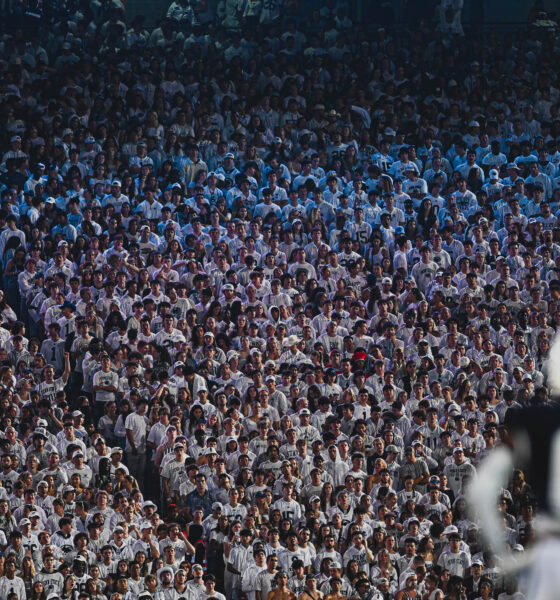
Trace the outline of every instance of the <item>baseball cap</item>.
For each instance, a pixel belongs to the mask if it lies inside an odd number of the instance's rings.
[[[474,559],[472,562],[473,567],[475,565],[483,566],[483,562],[479,559]]]
[[[451,417],[460,415],[461,411],[460,406],[455,403],[451,403],[448,409],[448,413]]]
[[[447,526],[442,534],[448,536],[454,534],[458,534],[458,529],[456,526],[453,525]]]

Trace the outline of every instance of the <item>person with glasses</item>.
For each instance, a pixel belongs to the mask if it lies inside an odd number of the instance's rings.
[[[5,562],[5,575],[0,578],[0,598],[7,598],[16,593],[18,600],[22,600],[26,598],[26,594],[25,585],[22,579],[16,575],[16,560],[10,559]]]

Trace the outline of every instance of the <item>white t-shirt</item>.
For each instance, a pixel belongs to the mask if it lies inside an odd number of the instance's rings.
[[[140,415],[137,413],[132,413],[126,417],[125,428],[132,431],[135,446],[138,453],[145,452],[146,450],[147,428],[147,421],[145,417]],[[127,436],[126,447],[127,452],[131,452],[132,449]]]
[[[111,371],[106,373],[100,369],[93,377],[93,386],[103,385],[104,386],[113,386],[118,390],[119,381],[118,374]],[[102,390],[97,390],[95,398],[95,402],[109,402],[115,400],[115,393]]]

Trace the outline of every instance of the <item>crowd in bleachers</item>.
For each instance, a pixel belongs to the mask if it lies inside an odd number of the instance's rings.
[[[509,410],[551,402],[546,376],[547,353],[560,321],[560,149],[559,39],[531,29],[515,34],[464,35],[460,0],[444,0],[416,25],[373,28],[341,2],[329,2],[307,15],[299,3],[276,0],[175,1],[155,28],[139,16],[129,22],[120,3],[71,2],[23,8],[14,1],[3,6],[14,18],[0,36],[0,562],[0,598],[8,600],[431,600],[522,600],[527,592],[480,533],[477,512],[466,501],[465,490],[486,458],[507,436]],[[516,470],[496,503],[503,516],[503,537],[514,556],[533,544],[535,498],[522,470]]]

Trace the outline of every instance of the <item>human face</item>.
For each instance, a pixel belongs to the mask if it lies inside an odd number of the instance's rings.
[[[201,493],[205,491],[206,489],[206,479],[204,475],[197,475],[196,480],[196,484],[197,490]]]

